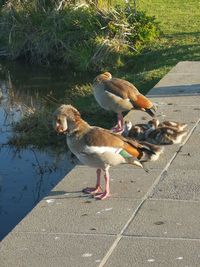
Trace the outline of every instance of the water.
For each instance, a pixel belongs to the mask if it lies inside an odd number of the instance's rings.
[[[31,147],[19,151],[15,148],[6,145],[9,136],[12,135],[12,125],[23,117],[24,113],[40,107],[42,97],[50,93],[57,97],[61,96],[65,87],[66,90],[66,83],[70,84],[74,78],[74,74],[70,74],[66,75],[66,71],[61,71],[57,69],[40,68],[36,68],[26,65],[0,62],[0,96],[3,92],[3,97],[0,101],[0,240],[6,236],[31,210],[75,165],[71,160],[71,154],[67,152],[61,155],[57,155],[50,151],[43,152]]]

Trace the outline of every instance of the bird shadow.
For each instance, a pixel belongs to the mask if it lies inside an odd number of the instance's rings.
[[[45,198],[54,197],[57,199],[61,199],[78,198],[87,198],[91,199],[94,197],[90,194],[87,194],[81,191],[66,191],[60,190],[62,191],[53,191],[49,192],[48,196]]]

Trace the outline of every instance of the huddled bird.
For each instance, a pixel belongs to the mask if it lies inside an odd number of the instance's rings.
[[[171,127],[178,131],[182,131],[188,126],[186,125],[188,124],[174,121],[165,121],[161,122],[157,119],[153,118],[155,119],[150,120],[148,123],[151,127],[155,129],[159,127]]]
[[[158,119],[153,119],[151,120],[145,124],[138,124],[134,125],[133,126],[131,122],[126,121],[125,124],[123,135],[127,137],[134,138],[140,141],[144,140],[153,144],[160,145],[165,145],[176,144],[181,143],[182,139],[187,133],[185,129],[187,125],[188,124],[171,121],[165,121],[161,122],[160,123]]]
[[[123,118],[122,113],[125,111],[129,111],[133,109],[142,111],[147,112],[150,116],[154,117],[155,116],[154,112],[156,109],[155,105],[147,97],[140,93],[136,87],[131,83],[125,80],[117,78],[112,77],[111,73],[107,72],[99,75],[94,79],[93,84],[93,88],[94,96],[99,105],[104,109],[112,111],[118,114],[118,119],[117,126],[113,128],[113,131],[118,132],[123,131]]]
[[[96,186],[93,188],[85,188],[83,192],[94,194],[97,199],[104,199],[108,197],[110,193],[109,182],[109,170],[110,166],[114,166],[120,164],[129,164],[138,166],[143,168],[143,162],[157,160],[159,156],[163,151],[162,147],[157,146],[146,142],[141,142],[128,138],[122,136],[109,130],[94,126],[90,126],[87,122],[82,119],[79,111],[72,106],[63,104],[54,113],[54,128],[59,133],[65,133],[68,146],[71,151],[82,163],[97,169],[97,177]],[[102,191],[100,183],[101,171],[104,171],[105,185],[105,190]]]
[[[145,133],[152,127],[147,123],[142,123],[133,125],[131,121],[125,121],[124,125],[124,129],[122,133],[123,136],[137,139],[138,140],[144,140],[145,138]]]

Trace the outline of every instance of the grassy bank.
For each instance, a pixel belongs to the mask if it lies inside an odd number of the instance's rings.
[[[127,79],[135,84],[141,92],[146,93],[175,65],[180,61],[189,60],[200,60],[200,32],[199,1],[195,0],[188,1],[186,0],[173,0],[169,1],[159,0],[139,0],[137,6],[137,10],[145,10],[148,15],[153,15],[160,23],[162,32],[162,36],[156,39],[153,43],[145,46],[142,53],[133,55],[134,54],[127,55],[125,64],[113,70],[113,74],[116,76]],[[75,85],[73,89],[74,91],[73,104],[81,111],[85,118],[93,124],[97,124],[106,127],[110,127],[113,122],[113,114],[106,115],[106,121],[104,118],[106,113],[99,108],[92,95],[90,83],[79,86]],[[89,113],[88,111],[88,105],[92,106]],[[66,102],[70,101],[65,94]]]
[[[0,55],[8,57],[12,60],[19,59],[24,59],[33,64],[47,65],[54,64],[65,64],[75,71],[92,71],[101,71],[107,68],[117,69],[125,64],[126,57],[140,52],[146,44],[150,43],[158,37],[160,32],[158,24],[153,17],[148,16],[142,11],[135,14],[133,8],[126,6],[118,6],[108,9],[100,9],[94,5],[78,4],[66,4],[58,10],[57,3],[45,5],[45,1],[40,1],[34,0],[29,3],[25,0],[13,1],[8,0],[1,10],[0,15]]]

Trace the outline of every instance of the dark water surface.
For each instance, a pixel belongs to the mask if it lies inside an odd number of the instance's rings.
[[[42,98],[50,93],[57,97],[62,96],[63,90],[77,79],[74,74],[63,70],[44,68],[32,67],[28,65],[0,62],[0,240],[8,234],[45,195],[73,168],[74,164],[71,160],[71,154],[67,152],[58,156],[51,151],[43,152],[31,147],[18,151],[14,148],[6,145],[9,136],[12,135],[12,125],[20,119],[28,111],[36,108],[40,108]]]

